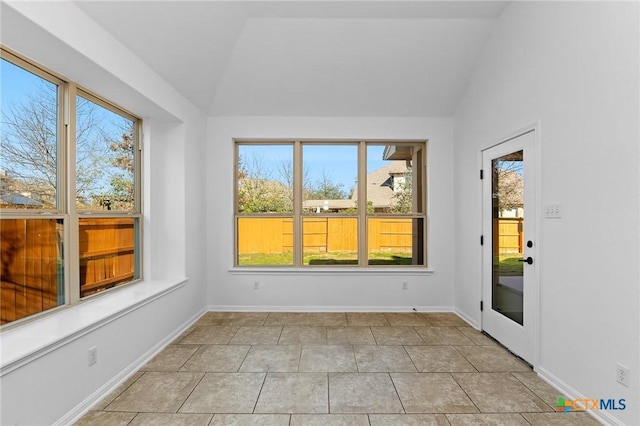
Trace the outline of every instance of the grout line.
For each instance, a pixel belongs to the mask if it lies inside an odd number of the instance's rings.
[[[327,377],[327,414],[331,414],[331,410],[330,393],[329,373],[329,372],[326,373]]]
[[[474,414],[487,414],[482,412],[475,402],[468,393],[461,385],[452,373],[447,373],[454,381],[465,394],[470,401],[471,401],[473,405],[477,410],[478,412]],[[468,374],[476,374],[474,373],[465,373]]]
[[[394,388],[394,390],[402,407],[403,411],[402,415],[403,414],[408,414],[405,409],[404,404],[400,396],[395,383],[392,377],[390,372],[385,373],[388,375]]]
[[[249,345],[249,348],[245,354],[242,360],[238,366],[235,372],[238,373],[239,373],[242,366],[246,360],[254,345]]]
[[[255,401],[253,409],[251,413],[252,414],[256,414],[255,411],[258,402],[265,384],[268,373],[269,372],[265,372],[264,375],[263,381]]]
[[[197,387],[200,385],[204,378],[207,374],[208,373],[204,372],[196,384],[175,412],[175,413],[179,413],[180,409],[183,407],[186,402],[191,396]]]
[[[403,348],[406,354],[410,360],[416,370],[416,372],[421,373],[420,369],[419,369],[415,363],[415,362],[407,350],[406,345],[402,345],[401,347]]]
[[[197,354],[201,351],[203,352],[207,349],[203,349],[204,346],[209,346],[207,345],[198,345],[198,348],[181,364],[176,371],[181,373],[181,369]]]
[[[134,420],[140,413],[138,411],[127,423],[126,426],[130,425]]]
[[[280,345],[280,341],[282,337],[284,330],[284,326],[285,325],[281,326],[281,330],[279,336],[278,335],[278,340],[276,341],[276,345]]]
[[[553,410],[553,412],[557,412],[557,411],[554,406],[552,406],[549,404],[532,389],[528,386],[513,373],[519,373],[517,372],[509,372],[509,374],[513,377],[520,383],[536,397],[545,405]],[[525,372],[520,372],[523,373]]]
[[[480,373],[479,369],[458,349],[455,345],[448,345],[450,346],[467,361],[477,373]]]

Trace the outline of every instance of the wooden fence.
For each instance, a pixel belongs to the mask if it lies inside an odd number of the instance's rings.
[[[522,253],[524,244],[523,235],[523,218],[494,218],[494,241],[498,240],[498,254],[511,254]]]
[[[53,308],[64,303],[63,230],[61,221],[54,219],[1,219],[0,224],[1,259],[0,266],[0,325]],[[134,249],[134,218],[123,219],[81,219],[79,228],[80,260],[80,296],[84,297],[124,282],[131,281],[134,277],[135,254]]]
[[[240,254],[259,253],[279,253],[293,251],[293,223],[291,218],[267,218],[245,217],[238,219],[238,250]],[[303,243],[305,252],[357,252],[358,239],[357,234],[357,218],[341,217],[304,217],[303,222]],[[373,252],[395,252],[412,253],[412,219],[400,218],[373,218],[368,220],[368,251]]]
[[[246,217],[238,219],[238,250],[240,254],[261,253],[279,253],[293,251],[293,222],[291,218],[266,218]],[[304,217],[303,222],[303,243],[305,252],[357,251],[357,219],[341,217]],[[368,248],[370,252],[403,252],[410,253],[412,249],[412,219],[400,218],[369,218],[368,223]],[[523,218],[500,218],[494,220],[495,224],[494,231],[500,254],[523,253]]]
[[[135,219],[131,218],[121,219],[81,219],[79,239],[80,249],[80,268],[81,298],[114,286],[117,284],[133,280],[135,272],[135,235],[134,231]]]
[[[35,219],[33,220],[0,220],[0,231],[1,252],[0,261],[0,325],[12,321],[55,307],[59,305],[59,294],[58,289],[63,289],[63,283],[60,279],[61,258],[59,250],[62,232],[62,225],[55,219]]]

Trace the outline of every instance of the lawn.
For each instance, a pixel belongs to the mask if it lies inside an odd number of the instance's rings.
[[[494,267],[496,264],[499,268],[499,276],[521,276],[523,273],[523,262],[518,261],[523,258],[523,253],[513,253],[511,254],[503,254],[498,256],[494,256]]]
[[[325,253],[305,253],[303,260],[304,265],[357,265],[357,253],[353,252],[335,252]],[[280,265],[293,265],[293,254],[290,252],[283,253],[258,253],[244,254],[240,255],[239,262],[239,266]],[[369,265],[412,265],[412,259],[410,253],[369,253]]]

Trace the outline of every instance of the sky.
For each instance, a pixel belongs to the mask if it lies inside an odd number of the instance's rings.
[[[322,180],[324,174],[332,183],[340,185],[345,192],[350,192],[356,183],[357,167],[357,145],[328,145],[316,146],[308,144],[303,147],[303,159],[308,179],[312,185]],[[3,112],[9,111],[8,106],[23,102],[27,94],[35,92],[45,80],[18,67],[3,59],[0,65],[1,86],[0,95],[0,104]],[[263,167],[269,171],[270,178],[276,180],[282,180],[279,171],[283,162],[291,164],[293,156],[292,145],[243,145],[241,154],[244,159],[254,158],[260,158]],[[383,146],[369,145],[367,154],[368,158],[367,173],[381,167],[386,163],[382,159]]]
[[[78,104],[77,127],[78,131],[83,128],[83,123],[87,123],[84,112],[92,110],[96,125],[84,126],[88,129],[84,134],[84,139],[88,141],[96,141],[89,150],[83,151],[79,143],[77,151],[78,170],[84,167],[92,171],[89,175],[91,182],[84,196],[89,197],[93,194],[105,194],[111,191],[110,179],[113,174],[123,174],[122,169],[113,166],[110,158],[113,154],[110,148],[110,140],[120,140],[124,128],[128,127],[131,121],[93,102],[85,102],[86,108],[81,107],[82,102],[78,96]],[[11,119],[11,108],[29,104],[29,96],[34,95],[38,99],[43,99],[47,105],[55,105],[57,101],[55,89],[56,85],[28,71],[17,66],[2,58],[0,62],[0,105],[2,114],[0,114],[0,133],[6,136],[11,134],[10,129],[4,122]],[[24,176],[39,176],[35,168],[20,168],[2,156],[0,151],[0,170],[4,171],[13,169]],[[19,143],[16,139],[12,139],[13,143]]]
[[[308,179],[312,185],[323,180],[323,173],[331,183],[342,185],[341,189],[349,193],[355,186],[357,174],[357,145],[342,144],[338,145],[324,145],[306,144],[303,148],[303,161]],[[293,157],[293,144],[285,145],[240,145],[240,155],[244,162],[251,163],[253,158],[259,160],[262,170],[261,175],[270,179],[283,181],[280,171],[282,164],[291,164]],[[368,173],[385,165],[382,155],[385,146],[369,145],[367,154],[368,160],[367,169]]]

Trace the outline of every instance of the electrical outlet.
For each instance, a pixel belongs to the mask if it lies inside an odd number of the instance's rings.
[[[91,366],[97,363],[98,358],[96,357],[98,356],[97,351],[97,347],[93,346],[95,347],[90,348],[88,352],[88,366]]]
[[[617,382],[622,384],[623,385],[628,387],[629,385],[630,376],[630,372],[629,368],[624,366],[620,364],[617,364],[617,372],[616,376]]]
[[[407,280],[406,282],[405,280],[402,284],[402,289],[404,290],[408,290],[409,288]]]
[[[255,290],[259,290],[260,286],[260,285],[259,281],[254,281],[253,289]]]
[[[556,203],[557,204],[547,204],[545,207],[545,217],[548,218],[561,218],[562,216],[562,210],[561,205]]]

